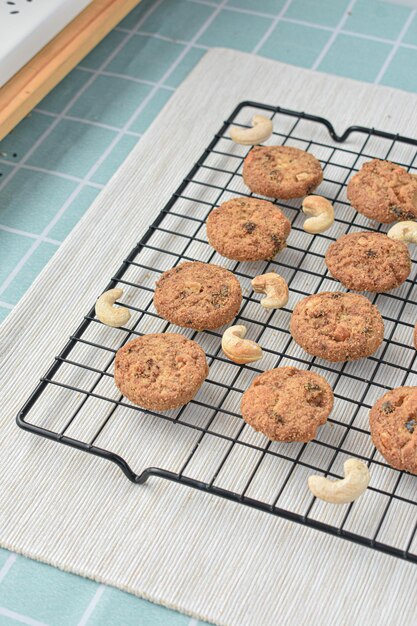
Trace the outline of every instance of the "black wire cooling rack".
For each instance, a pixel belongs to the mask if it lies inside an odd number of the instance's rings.
[[[240,102],[136,247],[130,253],[106,288],[121,286],[125,291],[123,302],[133,313],[127,327],[115,329],[104,326],[95,318],[93,306],[17,416],[17,425],[31,432],[115,462],[132,482],[143,483],[151,476],[160,477],[238,502],[417,563],[417,477],[391,469],[372,445],[368,427],[368,408],[389,388],[417,382],[412,334],[417,315],[417,289],[414,274],[399,288],[387,294],[367,294],[379,308],[385,320],[385,340],[375,355],[355,362],[336,364],[308,356],[291,338],[288,328],[292,309],[301,297],[324,290],[341,290],[341,285],[328,276],[323,259],[328,244],[349,231],[382,229],[350,208],[345,192],[347,179],[369,158],[387,158],[417,173],[417,140],[355,125],[338,136],[330,122],[320,117],[253,102]],[[292,145],[313,152],[324,168],[324,180],[317,192],[329,198],[335,206],[336,223],[328,232],[314,236],[304,233],[300,200],[278,202],[293,223],[287,248],[271,262],[237,263],[220,257],[207,243],[205,221],[211,208],[236,195],[249,195],[241,176],[242,161],[250,149],[233,143],[227,136],[231,124],[248,126],[254,113],[260,110],[274,118],[275,133],[267,143]],[[232,270],[240,279],[245,297],[237,320],[248,327],[248,336],[262,344],[265,355],[261,362],[245,366],[238,366],[222,356],[220,341],[223,329],[201,333],[176,327],[159,318],[152,305],[154,283],[160,273],[186,259],[217,263]],[[161,414],[141,409],[120,396],[114,384],[112,371],[115,352],[127,341],[146,332],[176,331],[196,340],[205,349],[210,367],[209,376],[194,400],[184,407]],[[258,373],[284,364],[315,370],[327,378],[335,392],[335,407],[326,425],[320,429],[316,440],[307,444],[271,442],[242,422],[239,409],[241,395]],[[365,460],[370,467],[371,483],[365,494],[351,505],[334,506],[315,499],[307,487],[307,476],[315,473],[342,478],[344,461],[352,456]],[[290,288],[289,307],[271,312],[262,308],[249,283],[252,278],[273,268],[286,278]]]

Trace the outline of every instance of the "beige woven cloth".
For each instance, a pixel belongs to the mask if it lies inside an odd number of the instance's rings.
[[[132,485],[115,465],[18,430],[14,421],[18,409],[121,261],[146,228],[238,102],[247,98],[327,116],[340,131],[353,122],[417,136],[417,96],[320,74],[232,51],[214,50],[208,53],[188,78],[1,328],[0,517],[0,545],[69,571],[98,580],[203,619],[231,626],[297,624],[414,624],[417,615],[416,568],[410,564],[248,508],[154,478],[143,486]],[[161,440],[162,453],[169,448],[169,441]]]

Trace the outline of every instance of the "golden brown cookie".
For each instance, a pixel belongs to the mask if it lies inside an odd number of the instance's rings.
[[[382,342],[384,333],[384,324],[381,316],[376,306],[372,305],[364,296],[358,294],[337,292],[323,292],[303,298],[296,306],[291,317],[290,331],[295,341],[311,355],[335,362],[343,362],[365,357],[374,353]]]
[[[385,292],[400,286],[410,274],[411,268],[411,260],[407,245],[403,242],[392,240],[383,233],[367,232],[346,234],[330,245],[326,252],[325,261],[331,275],[349,289],[359,291]]]
[[[318,427],[325,423],[333,407],[333,392],[326,380],[318,374],[311,371],[301,370],[294,367],[281,367],[263,373],[256,377],[250,387],[243,395],[241,405],[242,418],[253,428],[265,434],[269,439],[277,441],[298,441],[307,442],[315,437]]]
[[[251,191],[268,197],[285,199],[302,197],[311,193],[323,180],[323,172],[319,161],[312,154],[291,146],[257,146],[252,149],[244,160],[243,171],[243,178],[245,183]]]
[[[280,209],[270,202],[254,198],[238,197],[225,202],[209,214],[206,225],[208,240],[211,246],[223,256],[233,260],[242,261],[268,260],[274,258],[279,251],[285,247],[287,238],[291,229],[290,221],[283,214]]]
[[[373,443],[390,465],[395,468],[417,474],[417,387],[406,386],[396,388],[386,393],[375,403],[370,412],[370,426]]]
[[[204,351],[197,343],[179,334],[168,333],[145,335],[127,343],[116,354],[114,369],[115,383],[121,392],[125,396],[132,402],[150,410],[163,411],[176,408],[189,402],[195,395],[208,374],[208,368]]]
[[[173,324],[198,330],[215,329],[231,321],[237,314],[241,305],[242,293],[239,281],[231,272],[219,266],[195,261],[197,262],[185,262],[163,273],[156,285],[154,300],[154,305],[159,315]]]
[[[399,220],[415,219],[417,215],[417,178],[408,173],[404,168],[388,161],[374,159],[364,164],[359,171],[349,181],[347,188],[347,197],[354,208],[359,212],[369,218],[385,223],[389,223]]]

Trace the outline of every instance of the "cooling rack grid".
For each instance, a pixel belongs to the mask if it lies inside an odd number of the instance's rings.
[[[326,290],[344,289],[328,275],[323,259],[328,245],[343,234],[360,230],[386,230],[386,226],[377,226],[352,209],[346,199],[346,182],[369,158],[387,158],[417,173],[417,140],[355,125],[338,135],[329,121],[320,117],[254,102],[243,102],[238,105],[145,234],[113,276],[107,288],[119,286],[125,290],[123,304],[133,312],[127,327],[115,329],[104,326],[94,317],[94,306],[87,314],[17,416],[17,425],[31,432],[115,462],[132,482],[142,483],[154,475],[235,501],[417,563],[417,477],[390,468],[372,445],[368,424],[369,407],[389,388],[417,383],[412,333],[417,317],[417,288],[415,280],[415,255],[411,277],[399,288],[387,294],[366,294],[384,315],[385,340],[373,357],[349,363],[336,364],[308,356],[292,339],[288,331],[291,312],[301,297]],[[317,192],[330,199],[335,206],[336,223],[328,232],[313,236],[304,232],[300,200],[277,202],[291,220],[292,229],[287,248],[271,262],[237,263],[221,257],[208,245],[204,222],[213,207],[237,195],[250,195],[241,177],[242,162],[250,148],[234,144],[227,135],[231,124],[249,126],[253,113],[261,111],[273,118],[275,131],[268,144],[288,144],[311,152],[321,161],[325,178]],[[248,327],[248,336],[261,344],[265,355],[262,361],[241,367],[224,358],[219,343],[223,329],[199,333],[171,325],[157,316],[152,303],[154,285],[161,273],[186,259],[217,263],[233,271],[241,281],[244,297],[237,321]],[[115,352],[128,341],[147,332],[180,332],[197,341],[206,352],[211,372],[193,401],[179,409],[162,413],[143,410],[122,397],[114,385],[112,371]],[[326,425],[319,430],[317,438],[308,444],[271,442],[242,422],[239,409],[241,395],[258,373],[285,364],[316,371],[328,379],[335,393],[335,407]],[[335,506],[316,500],[307,487],[307,478],[312,472],[341,478],[345,459],[353,456],[364,460],[370,466],[371,482],[366,494],[350,505]],[[272,270],[278,271],[289,283],[290,299],[286,308],[270,312],[259,306],[259,297],[251,291],[250,280],[256,275]]]

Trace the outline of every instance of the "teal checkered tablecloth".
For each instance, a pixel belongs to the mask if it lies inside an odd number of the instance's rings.
[[[208,48],[216,46],[234,48],[321,71],[417,92],[417,14],[409,8],[373,0],[143,0],[69,76],[0,144],[0,320],[6,317],[121,163],[181,82]],[[0,625],[28,624],[34,626],[116,626],[196,625],[197,621],[119,591],[8,552],[0,550]]]

